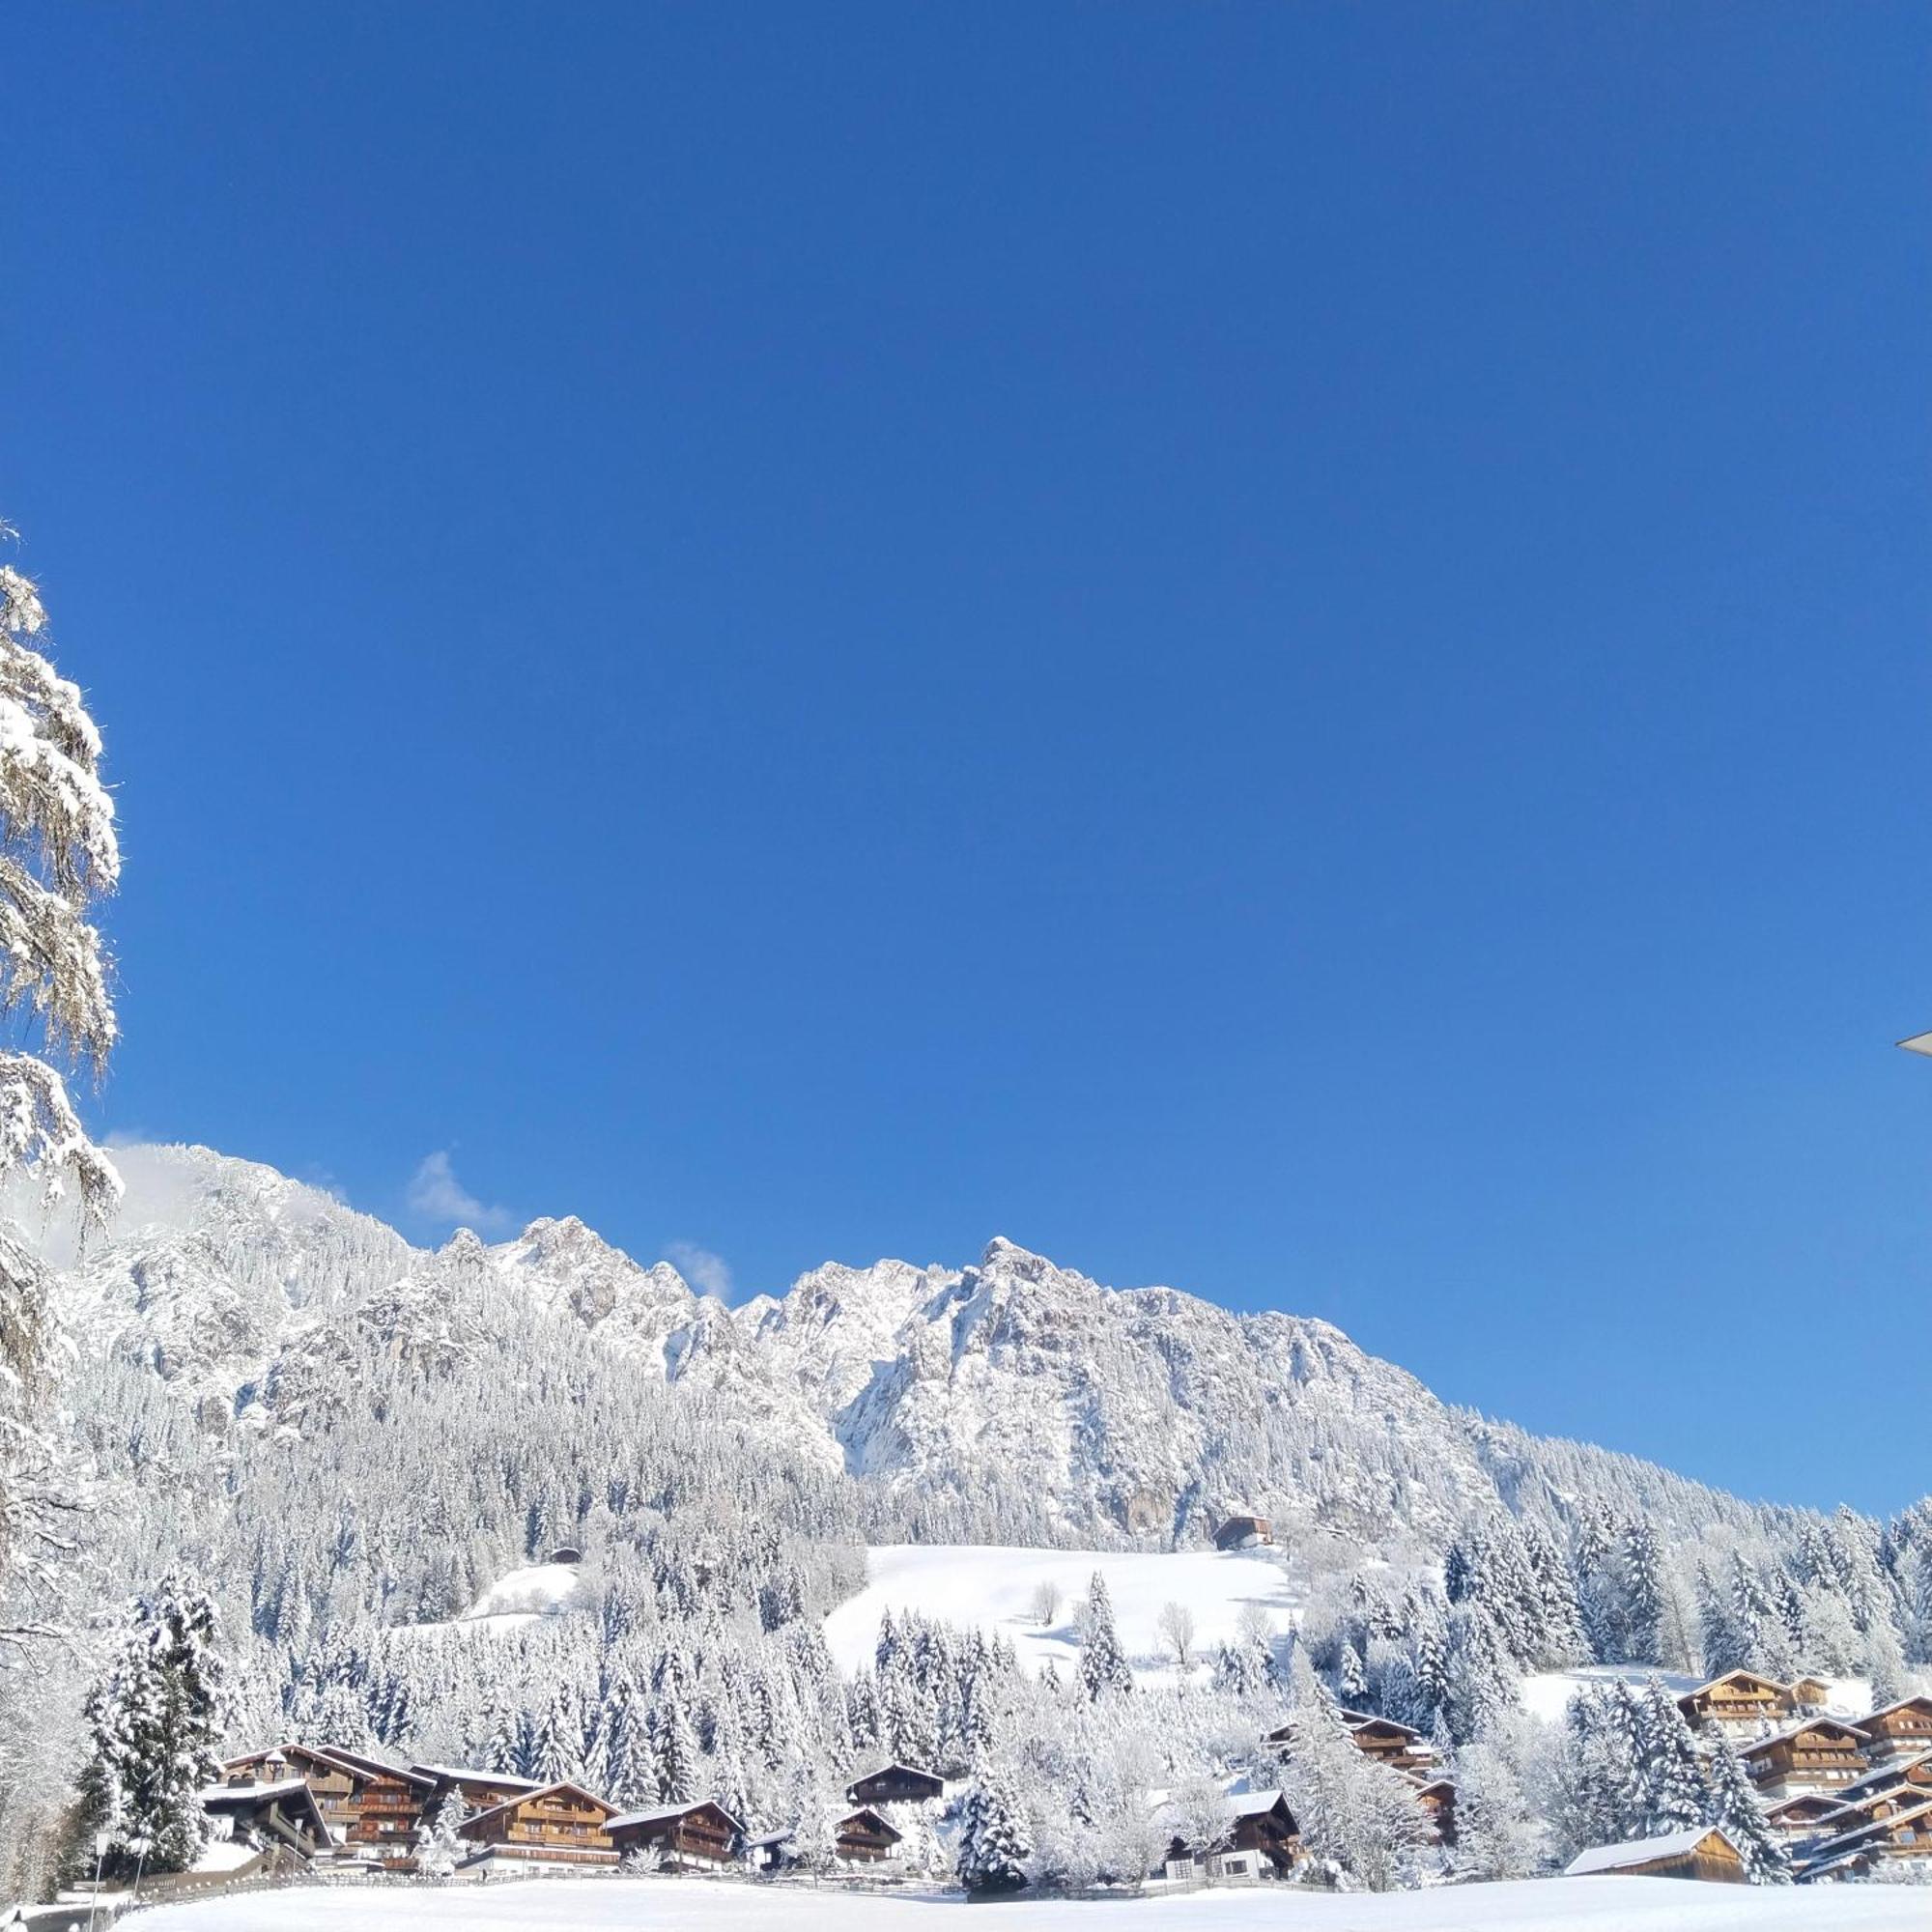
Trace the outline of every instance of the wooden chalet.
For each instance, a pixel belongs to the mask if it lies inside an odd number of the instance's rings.
[[[873,1808],[863,1806],[837,1822],[836,1857],[847,1863],[876,1863],[892,1858],[903,1835]],[[755,1870],[768,1872],[788,1869],[795,1861],[796,1829],[747,1840],[745,1849],[747,1861]]]
[[[238,1778],[206,1788],[199,1794],[204,1811],[235,1841],[303,1866],[326,1854],[332,1844],[330,1829],[308,1782],[297,1774],[270,1781]]]
[[[1804,1792],[1835,1792],[1854,1785],[1866,1774],[1865,1734],[1861,1728],[1834,1718],[1810,1717],[1774,1736],[1750,1741],[1738,1747],[1746,1769],[1761,1795],[1777,1800]]]
[[[732,1865],[743,1833],[739,1822],[715,1802],[706,1800],[628,1813],[610,1819],[609,1833],[621,1858],[636,1853],[656,1852],[667,1869],[715,1871]]]
[[[1831,1687],[1826,1681],[1816,1677],[1804,1676],[1794,1680],[1789,1688],[1800,1711],[1813,1712],[1823,1710],[1831,1698]]]
[[[1917,1804],[1892,1805],[1882,1800],[1875,1806],[1883,1815],[1872,1816],[1818,1845],[1806,1861],[1802,1876],[1809,1879],[1824,1876],[1831,1872],[1866,1870],[1875,1862],[1901,1860],[1918,1861],[1932,1858],[1932,1800]]]
[[[1566,1876],[1620,1875],[1683,1879],[1723,1883],[1745,1883],[1743,1861],[1728,1836],[1719,1828],[1697,1826],[1667,1834],[1587,1850],[1574,1859],[1566,1869]]]
[[[613,1866],[620,1856],[611,1827],[615,1807],[579,1784],[563,1781],[521,1792],[461,1823],[458,1834],[475,1850],[462,1861],[462,1869],[477,1871],[507,1868]]]
[[[1435,1748],[1420,1731],[1382,1717],[1348,1712],[1343,1715],[1352,1741],[1363,1753],[1404,1773],[1426,1773],[1432,1771],[1435,1762]]]
[[[1835,1835],[1839,1828],[1833,1823],[1846,1809],[1845,1801],[1840,1797],[1806,1791],[1773,1803],[1766,1808],[1766,1819],[1771,1828],[1791,1845],[1803,1845]]]
[[[406,1863],[412,1852],[432,1781],[417,1773],[366,1753],[335,1746],[316,1747],[285,1743],[231,1760],[222,1767],[225,1784],[301,1778],[311,1791],[327,1826],[328,1841],[345,1853],[372,1855],[390,1864]]]
[[[1867,1736],[1866,1753],[1874,1765],[1908,1756],[1916,1757],[1932,1748],[1932,1696],[1918,1695],[1898,1701],[1859,1719],[1859,1728]]]
[[[1456,1844],[1456,1787],[1452,1779],[1444,1776],[1417,1783],[1417,1799],[1428,1821],[1433,1841],[1447,1846]]]
[[[1229,1516],[1214,1529],[1213,1540],[1216,1548],[1224,1552],[1272,1543],[1271,1523],[1269,1520],[1246,1513]]]
[[[863,1806],[895,1803],[923,1803],[943,1798],[945,1790],[944,1779],[932,1772],[895,1762],[868,1773],[854,1780],[846,1792],[848,1803]]]
[[[1233,1800],[1234,1815],[1222,1855],[1224,1868],[1229,1858],[1251,1854],[1277,1874],[1289,1872],[1301,1855],[1301,1837],[1298,1826],[1280,1789],[1239,1795]]]
[[[1739,1669],[1724,1673],[1678,1699],[1678,1706],[1693,1728],[1711,1722],[1729,1730],[1785,1723],[1798,1714],[1798,1701],[1791,1687],[1756,1672]]]

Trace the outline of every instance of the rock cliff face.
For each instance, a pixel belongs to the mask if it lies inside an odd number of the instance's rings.
[[[139,1148],[121,1153],[129,1198],[114,1233],[63,1270],[82,1344],[152,1368],[213,1434],[242,1421],[298,1432],[315,1412],[351,1413],[366,1399],[355,1365],[369,1356],[430,1366],[451,1351],[499,1354],[508,1378],[572,1330],[589,1338],[597,1374],[647,1377],[702,1391],[749,1427],[846,1474],[896,1521],[943,1508],[950,1523],[1028,1520],[1057,1537],[1201,1541],[1218,1515],[1238,1507],[1377,1538],[1410,1532],[1431,1543],[1469,1512],[1555,1480],[1586,1480],[1597,1453],[1567,1446],[1547,1465],[1535,1440],[1451,1410],[1406,1372],[1365,1354],[1330,1324],[1284,1314],[1238,1315],[1169,1288],[1112,1291],[1001,1238],[959,1271],[884,1260],[863,1269],[830,1263],[735,1310],[693,1291],[669,1264],[640,1265],[574,1218],[539,1220],[500,1246],[462,1231],[436,1253],[273,1170],[195,1148]],[[1736,1505],[1652,1471],[1681,1496],[1722,1510]],[[1641,1466],[1603,1455],[1624,1482]]]

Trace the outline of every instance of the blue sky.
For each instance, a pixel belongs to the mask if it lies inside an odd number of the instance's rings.
[[[27,6],[10,17],[8,388],[2,499],[107,734],[128,861],[113,922],[128,1038],[97,1111],[117,1132],[199,1140],[332,1183],[427,1239],[467,1196],[491,1221],[574,1210],[637,1254],[706,1252],[746,1293],[828,1258],[967,1261],[1000,1232],[1103,1279],[1323,1315],[1456,1400],[1780,1499],[1894,1508],[1932,1483],[1932,1407],[1916,1391],[1932,1265],[1932,1069],[1889,1043],[1932,1022],[1928,836],[1928,15],[1914,6],[325,7]]]

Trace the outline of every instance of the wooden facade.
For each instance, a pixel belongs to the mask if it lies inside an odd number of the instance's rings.
[[[615,1865],[619,1854],[611,1830],[614,1807],[583,1787],[565,1781],[523,1792],[465,1821],[458,1829],[460,1837],[476,1849],[464,1862],[466,1868],[530,1865],[578,1866]]]
[[[1791,1687],[1758,1673],[1741,1669],[1722,1674],[1677,1700],[1680,1709],[1692,1727],[1713,1722],[1728,1729],[1785,1723],[1798,1714],[1799,1704]]]
[[[1618,1875],[1679,1879],[1722,1883],[1745,1883],[1743,1861],[1724,1832],[1716,1828],[1693,1828],[1659,1837],[1591,1850],[1579,1855],[1566,1869],[1570,1876]]]
[[[1399,1771],[1412,1773],[1430,1771],[1435,1762],[1434,1747],[1420,1731],[1380,1717],[1366,1717],[1359,1714],[1345,1714],[1358,1719],[1350,1724],[1350,1735],[1359,1750]]]
[[[667,1806],[611,1818],[608,1833],[620,1857],[636,1852],[657,1852],[668,1869],[717,1870],[732,1864],[742,1833],[738,1821],[713,1801],[699,1801],[690,1804]]]
[[[872,1807],[862,1806],[838,1822],[836,1843],[838,1857],[849,1862],[879,1862],[891,1857],[903,1835]]]
[[[1909,1756],[1915,1758],[1932,1748],[1932,1696],[1918,1695],[1901,1700],[1860,1719],[1858,1724],[1868,1740],[1866,1751],[1874,1764]]]
[[[1872,1809],[1882,1814],[1869,1817],[1819,1845],[1804,1869],[1804,1877],[1818,1876],[1832,1869],[1865,1870],[1878,1861],[1932,1860],[1932,1802],[1898,1804],[1880,1800],[1872,1802]]]
[[[1276,1873],[1287,1873],[1300,1858],[1301,1838],[1297,1823],[1279,1789],[1236,1798],[1234,1819],[1228,1833],[1225,1849],[1231,1853],[1254,1853]]]
[[[344,1747],[290,1744],[273,1747],[226,1762],[223,1781],[233,1784],[252,1779],[271,1781],[298,1776],[308,1787],[327,1825],[328,1841],[343,1852],[377,1857],[386,1864],[402,1865],[412,1858],[432,1781],[415,1772]]]
[[[475,1810],[491,1809],[514,1797],[543,1789],[541,1781],[473,1768],[419,1764],[410,1767],[413,1775],[427,1778],[430,1784],[422,1805],[425,1817],[433,1813],[452,1791],[458,1793],[465,1804]]]
[[[1819,1717],[1806,1719],[1772,1737],[1751,1741],[1739,1747],[1747,1772],[1761,1794],[1771,1798],[1784,1798],[1803,1792],[1833,1792],[1851,1787],[1866,1775],[1863,1730],[1838,1719]]]
[[[1794,1844],[1817,1840],[1836,1833],[1833,1821],[1844,1811],[1845,1804],[1841,1798],[1820,1793],[1803,1793],[1771,1804],[1766,1810],[1767,1823],[1782,1837]]]
[[[867,1774],[854,1781],[846,1792],[847,1802],[863,1806],[895,1803],[922,1803],[936,1800],[944,1796],[944,1780],[934,1773],[899,1763],[892,1763]]]

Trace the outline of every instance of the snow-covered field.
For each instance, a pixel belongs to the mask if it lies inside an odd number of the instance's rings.
[[[664,1932],[818,1932],[834,1924],[848,1932],[1909,1932],[1932,1925],[1932,1891],[1917,1888],[1751,1889],[1636,1878],[1566,1879],[1466,1887],[1381,1896],[1306,1894],[1287,1889],[1225,1889],[1155,1900],[1076,1901],[1018,1899],[966,1909],[956,1898],[872,1895],[651,1877],[643,1880],[542,1880],[439,1890],[342,1889],[259,1893],[163,1908],[141,1918],[155,1932],[607,1932],[635,1927]]]
[[[1235,1634],[1243,1607],[1259,1604],[1280,1632],[1289,1629],[1295,1607],[1283,1563],[1267,1552],[1100,1552],[977,1546],[895,1545],[869,1548],[867,1587],[834,1610],[825,1623],[826,1640],[838,1666],[848,1671],[871,1660],[883,1612],[909,1609],[960,1626],[980,1628],[1012,1639],[1022,1665],[1037,1672],[1051,1658],[1065,1675],[1079,1652],[1071,1613],[1098,1572],[1112,1601],[1117,1632],[1140,1680],[1172,1679],[1175,1662],[1157,1628],[1163,1605],[1178,1601],[1194,1616],[1194,1648],[1202,1654]],[[1055,1622],[1043,1628],[1032,1611],[1040,1584],[1058,1585],[1061,1601]]]

